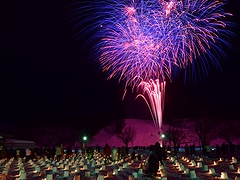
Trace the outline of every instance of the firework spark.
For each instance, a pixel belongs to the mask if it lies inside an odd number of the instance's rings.
[[[158,79],[154,81],[154,80],[150,79],[149,82],[142,81],[139,85],[138,89],[142,89],[142,93],[137,96],[136,98],[141,97],[145,100],[150,110],[152,117],[154,121],[155,126],[161,129],[162,123],[162,113],[164,109],[164,105],[165,89],[166,82],[164,82],[160,83]]]

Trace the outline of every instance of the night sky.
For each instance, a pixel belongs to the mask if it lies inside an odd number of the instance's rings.
[[[106,124],[122,118],[130,118],[151,119],[149,111],[146,105],[142,99],[135,100],[136,94],[129,91],[123,101],[121,100],[123,93],[123,89],[122,84],[115,79],[107,81],[105,74],[101,72],[98,65],[94,59],[93,53],[87,50],[81,51],[83,44],[82,40],[73,38],[74,33],[71,30],[70,16],[68,15],[69,5],[73,2],[60,0],[36,1],[0,1],[0,35],[1,49],[0,53],[1,65],[1,125],[34,126],[45,126],[48,124],[75,126],[96,126]],[[219,60],[222,67],[221,71],[213,69],[209,72],[209,76],[199,81],[185,80],[181,75],[172,82],[167,84],[164,117],[165,120],[176,118],[180,118],[212,116],[225,119],[236,118],[240,119],[240,85],[239,54],[240,50],[239,43],[239,26],[233,29],[236,36],[230,39],[232,45],[232,49],[225,49],[228,56],[227,60]],[[229,0],[227,10],[235,15],[230,19],[239,25],[239,21],[240,17],[239,10],[240,4],[238,0]]]

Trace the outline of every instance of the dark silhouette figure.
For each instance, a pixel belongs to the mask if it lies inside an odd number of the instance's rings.
[[[103,150],[104,155],[106,159],[109,159],[111,154],[111,149],[109,145],[108,144],[107,142]]]
[[[161,147],[159,142],[156,142],[155,145],[154,149],[154,153],[157,155],[158,161],[160,161],[161,164],[163,164],[163,160],[162,162],[163,156],[163,148]]]
[[[72,154],[72,149],[69,145],[67,148],[67,158],[71,158],[70,157]]]
[[[53,158],[55,157],[56,149],[55,147],[52,147],[50,151],[50,158],[54,159]]]
[[[161,146],[162,152],[162,159],[165,160],[167,159],[167,154],[166,147],[164,145],[162,148]]]
[[[195,144],[192,144],[190,147],[190,154],[191,156],[195,154]]]
[[[236,147],[235,144],[231,143],[229,145],[229,149],[231,153],[234,153],[236,151]]]
[[[99,154],[100,153],[101,149],[98,143],[96,146],[96,149]]]
[[[189,148],[187,144],[187,142],[184,148],[185,150],[185,154],[188,158],[189,152]]]
[[[131,154],[131,159],[134,160],[136,159],[136,154],[134,150]]]
[[[121,153],[119,153],[122,159],[123,159],[127,156],[126,152],[126,148],[124,147],[125,146],[121,147],[119,152]],[[119,159],[120,159],[120,158],[119,157]]]
[[[221,149],[221,150],[223,154],[227,154],[228,152],[228,148],[227,144],[223,143],[222,142]]]
[[[126,155],[130,154],[129,153],[129,148],[127,146],[125,147]]]
[[[156,175],[159,168],[159,163],[160,161],[162,165],[163,164],[162,159],[162,148],[160,147],[160,143],[158,142],[155,143],[153,154],[152,152],[151,155],[149,157],[148,162],[149,166],[146,172],[147,173],[152,175]]]
[[[221,150],[220,146],[217,144],[216,145],[216,154],[218,158],[221,158],[222,157]]]
[[[138,161],[141,161],[141,155],[139,153],[137,157]]]
[[[148,167],[146,171],[146,173],[152,175],[156,175],[159,167],[159,161],[156,154],[154,152],[149,156],[148,163]]]
[[[174,144],[174,156],[177,156],[178,151],[179,153],[180,144],[178,143],[176,144]]]

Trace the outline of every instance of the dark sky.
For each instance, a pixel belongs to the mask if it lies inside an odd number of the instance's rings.
[[[93,63],[90,51],[79,52],[82,48],[82,40],[72,39],[73,34],[70,29],[71,26],[68,14],[68,5],[72,3],[61,0],[35,1],[0,1],[0,14],[1,70],[1,123],[6,124],[37,125],[66,123],[81,126],[85,124],[90,125],[97,125],[102,124],[123,118],[134,118],[151,119],[150,114],[145,103],[140,99],[135,100],[135,95],[129,91],[125,99],[121,101],[123,90],[122,86],[116,80],[106,81],[105,74],[99,71],[99,66]],[[231,39],[232,49],[227,49],[226,52],[228,56],[227,60],[221,61],[222,71],[212,70],[209,74],[209,76],[200,82],[185,81],[181,77],[167,84],[166,93],[166,99],[164,115],[164,119],[175,118],[200,117],[200,116],[215,115],[227,118],[240,118],[240,87],[239,54],[240,50],[239,45],[239,27],[235,27],[234,31],[237,36]],[[238,0],[229,0],[227,10],[234,14],[233,21],[238,24],[240,17]]]

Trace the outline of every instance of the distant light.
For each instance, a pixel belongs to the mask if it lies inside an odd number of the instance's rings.
[[[164,133],[163,135],[162,133],[161,138],[165,138],[166,137]]]
[[[87,140],[87,136],[83,136],[83,141],[86,141]]]

